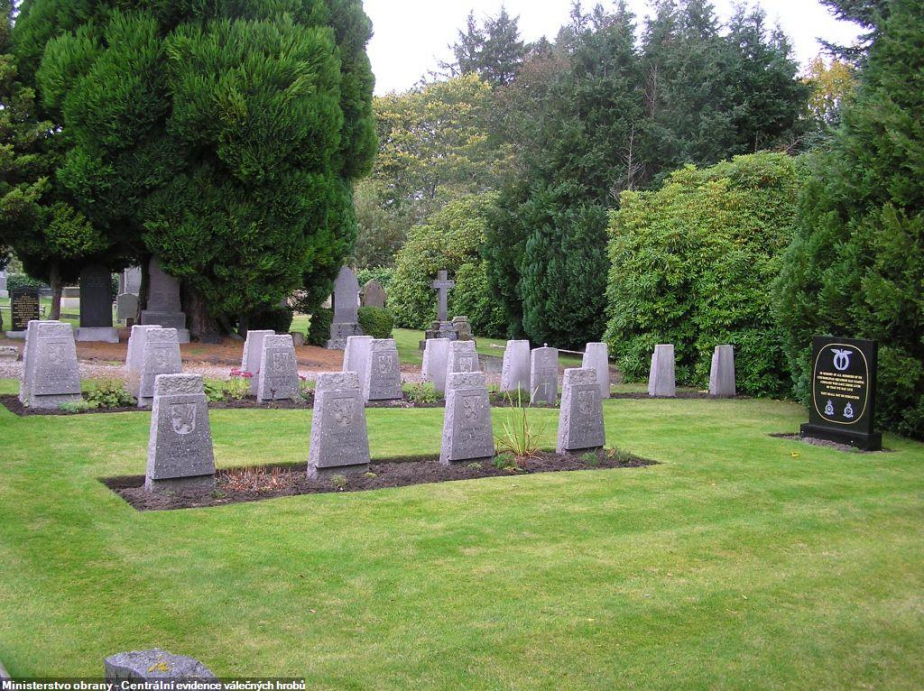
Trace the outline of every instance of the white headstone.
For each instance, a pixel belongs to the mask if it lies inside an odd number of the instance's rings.
[[[424,355],[427,361],[427,366],[428,378],[433,384],[436,391],[440,393],[444,393],[446,389],[446,380],[449,356],[449,348],[451,341],[446,338],[434,338],[426,340]]]
[[[480,364],[474,341],[451,341],[449,344],[449,352],[446,373],[448,387],[448,376],[454,373],[462,372],[463,373],[480,371]]]
[[[608,347],[606,343],[598,342],[594,342],[586,344],[582,362],[582,368],[595,370],[600,390],[600,394],[602,398],[607,399],[611,397]]]
[[[367,355],[367,361],[363,374],[363,396],[365,401],[402,399],[403,394],[401,385],[400,364],[395,339],[373,339],[369,344]]]
[[[248,330],[246,337],[242,358],[241,370],[250,374],[249,385],[250,383],[249,394],[256,397],[259,381],[259,375],[263,352],[263,341],[268,336],[276,335],[273,330]]]
[[[561,454],[600,448],[605,445],[605,436],[602,403],[598,380],[595,370],[582,368],[565,369],[559,418],[557,452]]]
[[[57,321],[40,321],[32,320],[27,325],[23,367],[20,384],[20,401],[27,407],[38,409],[54,409],[65,403],[72,403],[81,400],[80,380],[73,329],[70,324]]]
[[[730,345],[720,345],[715,348],[711,364],[709,392],[712,397],[736,397],[736,380],[734,354],[734,348]]]
[[[530,378],[531,382],[531,404],[547,404],[554,405],[557,399],[558,389],[558,349],[545,346],[532,350]]]
[[[526,340],[508,340],[504,354],[500,388],[501,392],[514,392],[518,390],[529,393],[531,391],[530,384],[530,365],[531,355],[530,342]]]
[[[285,335],[267,335],[263,338],[261,363],[258,378],[257,401],[265,401],[294,399],[299,396],[299,382],[296,357],[292,336],[286,333]]]
[[[182,366],[177,330],[172,328],[162,328],[158,327],[143,332],[144,344],[142,350],[137,401],[138,407],[147,407],[152,404],[155,393],[155,380],[158,375],[167,374],[181,374]]]
[[[318,373],[313,410],[311,437],[308,466],[308,478],[314,478],[339,474],[360,473],[368,471],[370,459],[364,404],[359,381],[356,372]]]
[[[445,465],[461,462],[469,462],[492,459],[495,452],[489,398],[484,374],[479,372],[458,372],[447,375],[447,392],[441,450],[440,462]]]
[[[655,347],[652,357],[648,391],[650,397],[672,397],[676,396],[675,377],[675,363],[674,346],[670,344],[660,344]]]
[[[357,373],[361,386],[365,380],[366,368],[369,355],[369,350],[373,337],[369,336],[351,336],[346,339],[342,371],[352,371]]]

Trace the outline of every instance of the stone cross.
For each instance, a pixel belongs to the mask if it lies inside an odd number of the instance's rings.
[[[438,320],[442,321],[448,321],[448,291],[455,287],[455,282],[448,279],[447,271],[441,269],[438,273],[437,279],[432,284],[432,288],[439,292]]]

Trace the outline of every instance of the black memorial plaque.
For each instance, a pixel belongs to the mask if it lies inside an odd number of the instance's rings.
[[[10,291],[11,307],[11,331],[16,332],[23,332],[27,330],[29,320],[40,320],[40,298],[39,289],[35,288],[18,288]]]
[[[878,347],[875,341],[817,336],[813,338],[812,394],[809,406],[809,423],[801,425],[801,436],[823,439],[848,444],[863,450],[881,450],[881,434],[874,431],[875,397]]]

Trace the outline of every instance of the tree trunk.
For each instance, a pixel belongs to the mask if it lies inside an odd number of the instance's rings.
[[[139,292],[137,306],[137,311],[134,319],[134,323],[140,325],[141,323],[141,312],[147,309],[147,303],[150,287],[149,263],[150,261],[150,256],[144,256],[140,262],[141,272],[141,283],[139,287]]]
[[[61,276],[60,267],[58,262],[53,262],[51,266],[49,280],[50,286],[52,290],[51,306],[49,319],[54,320],[59,320],[61,316],[61,304],[63,289],[63,282]]]
[[[184,284],[183,291],[184,308],[191,339],[198,339],[208,333],[218,333],[219,329],[216,321],[208,312],[206,301],[201,292]]]

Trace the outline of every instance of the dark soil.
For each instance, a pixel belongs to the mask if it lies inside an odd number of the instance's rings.
[[[653,465],[657,462],[622,453],[612,456],[603,450],[580,456],[541,453],[536,457],[525,460],[520,468],[498,468],[491,462],[442,466],[436,457],[416,457],[372,462],[368,473],[312,480],[308,480],[305,464],[272,465],[243,468],[222,469],[217,471],[215,490],[189,490],[172,493],[151,494],[144,489],[144,476],[125,476],[101,479],[103,483],[140,511],[170,510],[216,506],[306,494],[368,491],[384,488],[502,476],[595,469],[632,468]]]
[[[849,445],[836,442],[829,440],[811,437],[803,437],[799,434],[781,433],[773,433],[769,435],[770,437],[803,442],[811,445],[828,448],[840,451],[863,454],[871,454],[888,452],[892,450],[884,448],[880,451],[865,451]]]
[[[140,408],[136,406],[128,406],[90,409],[78,412],[71,412],[58,409],[34,409],[23,406],[16,395],[0,395],[0,403],[17,416],[68,415],[137,412],[150,412],[151,408]],[[312,391],[306,398],[297,401],[285,400],[258,403],[255,398],[247,398],[239,400],[229,399],[222,401],[208,403],[208,409],[297,409],[312,408],[314,395]]]
[[[708,392],[694,391],[680,391],[678,390],[673,398],[680,399],[714,399],[718,400],[735,398],[740,399],[748,398],[744,396],[730,397],[716,397],[710,396]],[[639,400],[652,398],[645,392],[636,392],[632,393],[612,393],[610,398],[617,399],[634,399]]]

